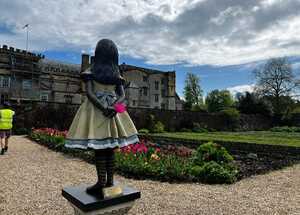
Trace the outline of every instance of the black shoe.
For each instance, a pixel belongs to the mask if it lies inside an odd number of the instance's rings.
[[[4,149],[5,153],[6,152],[8,151],[8,147],[7,145]]]
[[[104,197],[103,190],[103,186],[102,186],[98,183],[96,183],[96,184],[87,188],[86,191],[88,194],[96,196],[100,198],[103,198]]]
[[[4,154],[5,151],[3,147],[1,150],[1,155],[5,155]]]

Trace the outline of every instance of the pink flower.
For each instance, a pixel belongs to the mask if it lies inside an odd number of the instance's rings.
[[[126,107],[125,104],[121,103],[116,103],[115,105],[114,103],[114,108],[117,113],[122,113],[126,111]]]

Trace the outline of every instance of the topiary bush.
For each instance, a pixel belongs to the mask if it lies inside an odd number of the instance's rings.
[[[198,147],[194,155],[193,160],[194,165],[202,165],[206,162],[214,161],[221,164],[225,163],[229,163],[233,161],[233,157],[228,153],[226,149],[218,144],[210,142],[209,143],[203,144]]]
[[[165,131],[165,127],[163,123],[160,121],[156,121],[156,123],[155,123],[153,128],[152,131],[154,133],[161,133]]]
[[[191,168],[191,174],[202,181],[203,182],[211,184],[228,183],[232,183],[236,181],[237,170],[232,166],[228,165],[222,165],[214,161],[208,161],[210,162],[206,162],[201,166],[197,165]]]
[[[233,157],[229,154],[225,148],[215,143],[209,142],[210,143],[203,144],[199,146],[193,156],[192,161],[193,166],[190,170],[192,175],[198,180],[208,183],[232,183],[238,179],[236,177],[238,172],[237,168],[233,164]]]

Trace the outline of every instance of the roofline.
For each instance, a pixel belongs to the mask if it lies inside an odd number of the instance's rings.
[[[129,65],[124,63],[120,65],[119,66],[120,70],[126,72],[126,71],[137,70],[142,71],[146,73],[158,74],[175,73],[175,71],[164,71],[152,69],[140,67],[135,66],[131,65]]]

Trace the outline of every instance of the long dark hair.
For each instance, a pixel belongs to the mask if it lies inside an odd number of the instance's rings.
[[[92,73],[95,80],[100,83],[105,84],[115,84],[113,85],[119,84],[121,80],[121,76],[119,70],[118,64],[118,60],[119,56],[117,47],[114,42],[108,39],[103,39],[98,42],[96,47],[95,54],[94,62],[91,68]]]

